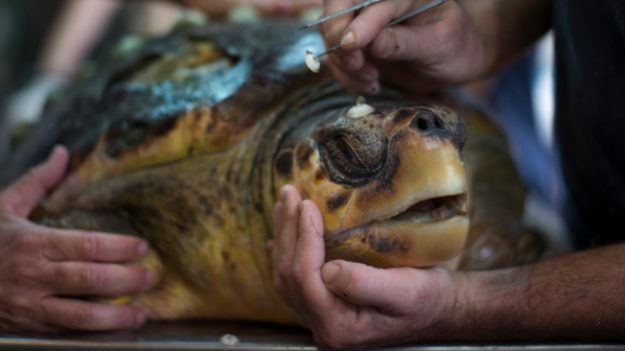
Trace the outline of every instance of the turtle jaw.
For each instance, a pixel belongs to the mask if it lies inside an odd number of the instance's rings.
[[[407,205],[400,213],[386,216],[356,227],[328,235],[326,242],[327,261],[338,258],[356,261],[379,267],[409,266],[414,267],[423,267],[430,266],[450,260],[458,254],[464,245],[469,224],[466,208],[466,193],[432,198]]]
[[[452,195],[432,198],[417,202],[398,214],[386,219],[377,220],[369,224],[377,224],[401,222],[410,222],[415,224],[447,220],[456,216],[466,216],[466,194],[462,194]]]

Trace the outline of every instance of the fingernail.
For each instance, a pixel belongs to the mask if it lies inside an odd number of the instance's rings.
[[[330,262],[325,264],[324,264],[321,270],[321,276],[324,283],[329,284],[333,282],[336,278],[341,268],[339,264],[334,262]]]
[[[287,186],[285,185],[286,186],[282,186],[280,190],[280,201],[284,201],[286,200]]]
[[[148,246],[144,241],[137,246],[137,256],[141,257],[146,255],[148,250]]]
[[[56,153],[61,149],[61,145],[55,145],[52,150],[49,154],[47,160],[51,160]]]
[[[354,44],[355,42],[355,36],[353,32],[354,31],[348,31],[342,38],[340,44],[343,47],[347,47]]]

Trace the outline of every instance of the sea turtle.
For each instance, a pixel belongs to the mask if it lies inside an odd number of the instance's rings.
[[[324,234],[329,258],[346,258],[382,267],[403,265],[420,267],[443,263],[451,268],[480,269],[523,263],[540,256],[541,240],[520,225],[524,192],[508,154],[504,137],[476,111],[452,98],[409,98],[385,87],[379,96],[367,97],[365,107],[353,112],[357,97],[341,88],[328,74],[313,74],[304,67],[305,50],[321,51],[323,43],[319,33],[297,31],[297,25],[286,23],[260,23],[241,25],[211,25],[180,30],[143,46],[131,55],[113,62],[53,109],[15,154],[5,178],[12,178],[40,159],[56,142],[68,146],[73,156],[68,176],[32,216],[33,220],[53,226],[125,233],[146,238],[154,249],[149,259],[139,263],[156,271],[160,284],[145,294],[116,298],[111,303],[135,303],[146,307],[152,319],[213,318],[297,323],[296,317],[283,303],[271,284],[271,268],[265,245],[272,235],[271,210],[281,185],[291,183],[321,208],[326,229]]]

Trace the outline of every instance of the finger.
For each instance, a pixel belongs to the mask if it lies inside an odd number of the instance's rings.
[[[353,13],[349,13],[321,24],[320,29],[326,43],[327,47],[333,47],[339,44],[344,33],[347,27],[354,17]],[[324,16],[338,12],[352,6],[358,2],[357,0],[323,0],[324,8]]]
[[[62,146],[56,146],[47,160],[43,163],[31,169],[15,183],[4,191],[0,197],[0,205],[7,210],[10,214],[23,218],[27,216],[41,201],[49,190],[53,187],[60,181],[64,174],[69,158],[68,152],[66,148]]]
[[[388,269],[378,269],[362,264],[339,260],[335,260],[325,264],[321,270],[322,279],[328,289],[338,296],[356,305],[374,307],[385,312],[399,314],[406,309],[406,301],[413,301],[419,276],[416,270],[406,268]],[[389,291],[393,292],[391,297]]]
[[[378,68],[368,63],[360,70],[356,72],[348,72],[341,69],[332,59],[328,59],[329,66],[332,71],[335,78],[342,86],[351,91],[364,94],[377,94],[380,88],[379,77],[379,72]]]
[[[382,29],[375,37],[369,46],[369,52],[372,56],[388,60],[415,61],[424,61],[431,64],[440,58],[441,53],[447,51],[449,46],[454,46],[467,42],[463,36],[467,34],[458,28],[468,27],[462,24],[466,19],[461,8],[452,1],[438,8],[427,12],[409,20],[406,25],[398,25]],[[454,40],[461,43],[453,44]]]
[[[278,242],[280,239],[280,235],[283,229],[284,219],[283,221],[284,215],[283,216],[284,209],[284,205],[281,199],[277,199],[279,200],[274,205],[272,218],[273,220],[273,231],[274,237]]]
[[[88,295],[111,297],[137,293],[145,291],[152,287],[153,281],[152,273],[143,268],[109,264],[99,264],[76,262],[64,262],[55,265],[45,282],[54,295],[71,296],[90,296]]]
[[[323,222],[321,214],[317,206],[311,200],[305,200],[300,205],[299,234],[295,259],[294,258],[293,267],[295,278],[294,282],[298,284],[298,287],[306,300],[305,305],[313,307],[313,310],[321,311],[333,302],[334,298],[330,292],[325,286],[321,278],[320,271],[325,259],[325,251],[323,233]]]
[[[280,271],[280,254],[276,247],[276,240],[274,239],[268,241],[266,247],[269,256],[271,260],[272,268],[272,283],[277,292],[283,296],[286,300],[284,293],[282,275]]]
[[[46,243],[44,251],[45,257],[53,261],[78,261],[101,262],[115,263],[132,261],[144,257],[148,250],[148,245],[141,239],[130,236],[112,234],[78,231],[60,230],[37,227],[46,232]]]
[[[277,220],[282,222],[281,230],[277,238],[277,247],[279,251],[280,269],[285,269],[290,267],[295,251],[299,218],[299,214],[298,205],[301,201],[301,197],[298,191],[292,185],[286,185],[281,190],[282,213],[278,213]]]
[[[347,70],[352,71],[356,71],[362,69],[366,62],[364,52],[361,50],[348,51],[346,50],[342,50],[335,55],[340,59],[343,67]]]
[[[345,30],[341,38],[341,44],[344,49],[360,49],[370,44],[378,34],[389,23],[395,18],[406,13],[410,8],[411,1],[389,1],[380,3],[372,6],[365,9],[357,16],[353,20]]]
[[[344,75],[347,79],[347,81],[354,81],[373,80],[374,76],[377,80],[378,70],[368,62],[363,51],[359,50],[351,51],[341,50],[328,57],[327,61],[335,75],[340,74]]]
[[[431,32],[429,30],[429,36],[411,27],[396,26],[383,29],[371,44],[369,52],[372,56],[387,60],[403,61],[404,60],[418,60],[430,55],[433,50]],[[420,40],[431,44],[427,46],[421,45]]]
[[[139,327],[145,323],[146,319],[146,315],[144,311],[138,307],[126,306],[121,307],[68,299],[53,297],[48,297],[42,301],[43,319],[49,324],[74,330],[93,331],[103,331],[127,329]]]
[[[426,72],[421,71],[417,71],[405,65],[398,65],[394,62],[388,61],[377,60],[376,64],[384,74],[381,76],[381,80],[388,85],[396,87],[407,92],[411,92],[419,94],[435,92],[448,82],[434,79],[432,76],[428,76]]]

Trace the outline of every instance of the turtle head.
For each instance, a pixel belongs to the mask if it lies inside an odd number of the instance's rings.
[[[468,219],[466,207],[467,187],[461,152],[466,135],[463,123],[455,112],[438,106],[382,104],[370,105],[362,104],[327,116],[298,136],[277,154],[274,165],[276,191],[282,184],[291,183],[299,189],[303,197],[313,200],[320,208],[324,221],[327,259],[341,258],[365,263],[380,267],[401,266],[424,267],[447,261],[456,256],[462,250],[468,231]]]

